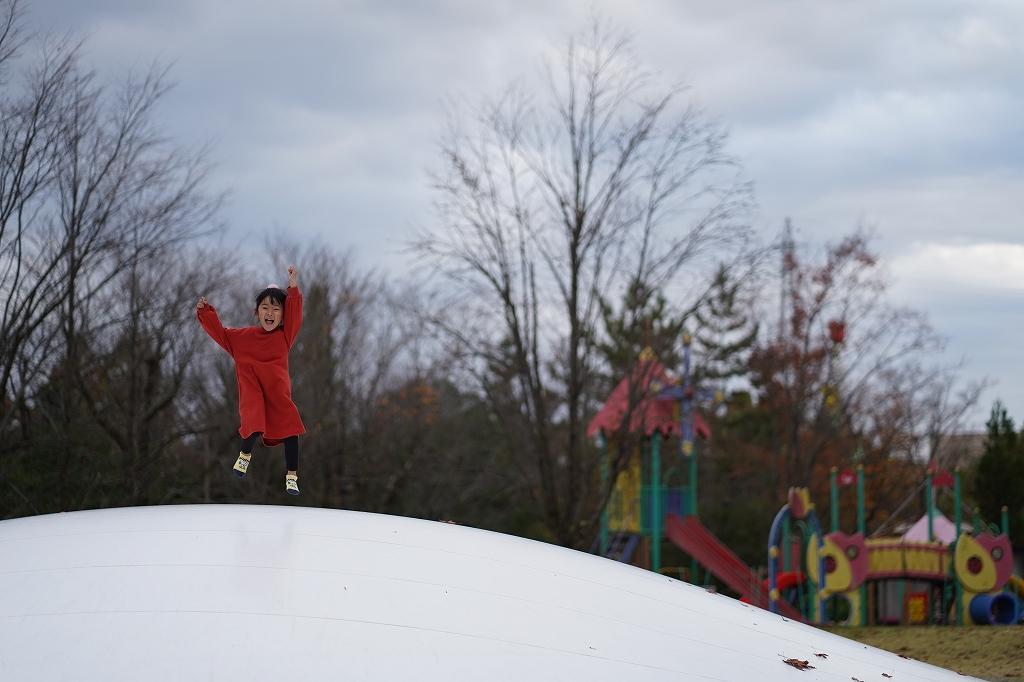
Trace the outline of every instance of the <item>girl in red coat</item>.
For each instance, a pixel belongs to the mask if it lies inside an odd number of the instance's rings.
[[[260,438],[266,447],[284,443],[286,462],[286,492],[297,496],[298,436],[306,431],[291,397],[291,386],[288,368],[288,355],[301,325],[302,315],[302,295],[298,288],[296,267],[290,266],[288,270],[289,282],[287,292],[272,284],[257,295],[255,312],[258,325],[244,328],[224,328],[214,307],[202,296],[197,303],[197,316],[205,332],[235,360],[239,400],[241,448],[233,469],[240,477],[246,474],[255,442]]]

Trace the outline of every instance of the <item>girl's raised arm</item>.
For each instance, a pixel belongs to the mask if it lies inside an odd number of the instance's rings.
[[[285,338],[288,348],[292,347],[301,325],[302,319],[302,294],[298,287],[297,278],[297,271],[294,265],[288,267],[289,280],[284,312],[284,328]]]
[[[209,303],[205,297],[200,297],[196,307],[197,317],[202,327],[207,334],[230,355],[233,355],[229,336],[227,331],[221,322],[214,307]]]

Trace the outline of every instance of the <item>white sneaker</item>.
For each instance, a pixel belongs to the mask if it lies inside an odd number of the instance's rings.
[[[233,470],[238,477],[244,477],[251,459],[251,453],[240,453],[233,467]]]
[[[291,495],[299,495],[299,489],[297,483],[297,475],[291,474],[286,474],[286,492]]]

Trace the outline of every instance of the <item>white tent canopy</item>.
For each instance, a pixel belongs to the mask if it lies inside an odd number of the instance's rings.
[[[113,509],[0,521],[0,680],[159,681],[331,680],[449,682],[453,680],[526,681],[719,680],[883,680],[964,680],[957,674],[868,647],[666,577],[601,558],[537,542],[449,524],[362,513],[295,507],[206,505]],[[801,672],[784,661],[808,661],[815,669]]]

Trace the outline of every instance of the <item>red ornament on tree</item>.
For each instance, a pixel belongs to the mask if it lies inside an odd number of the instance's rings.
[[[842,344],[845,339],[845,323],[838,320],[831,320],[828,324],[829,335],[832,342],[836,344]]]

